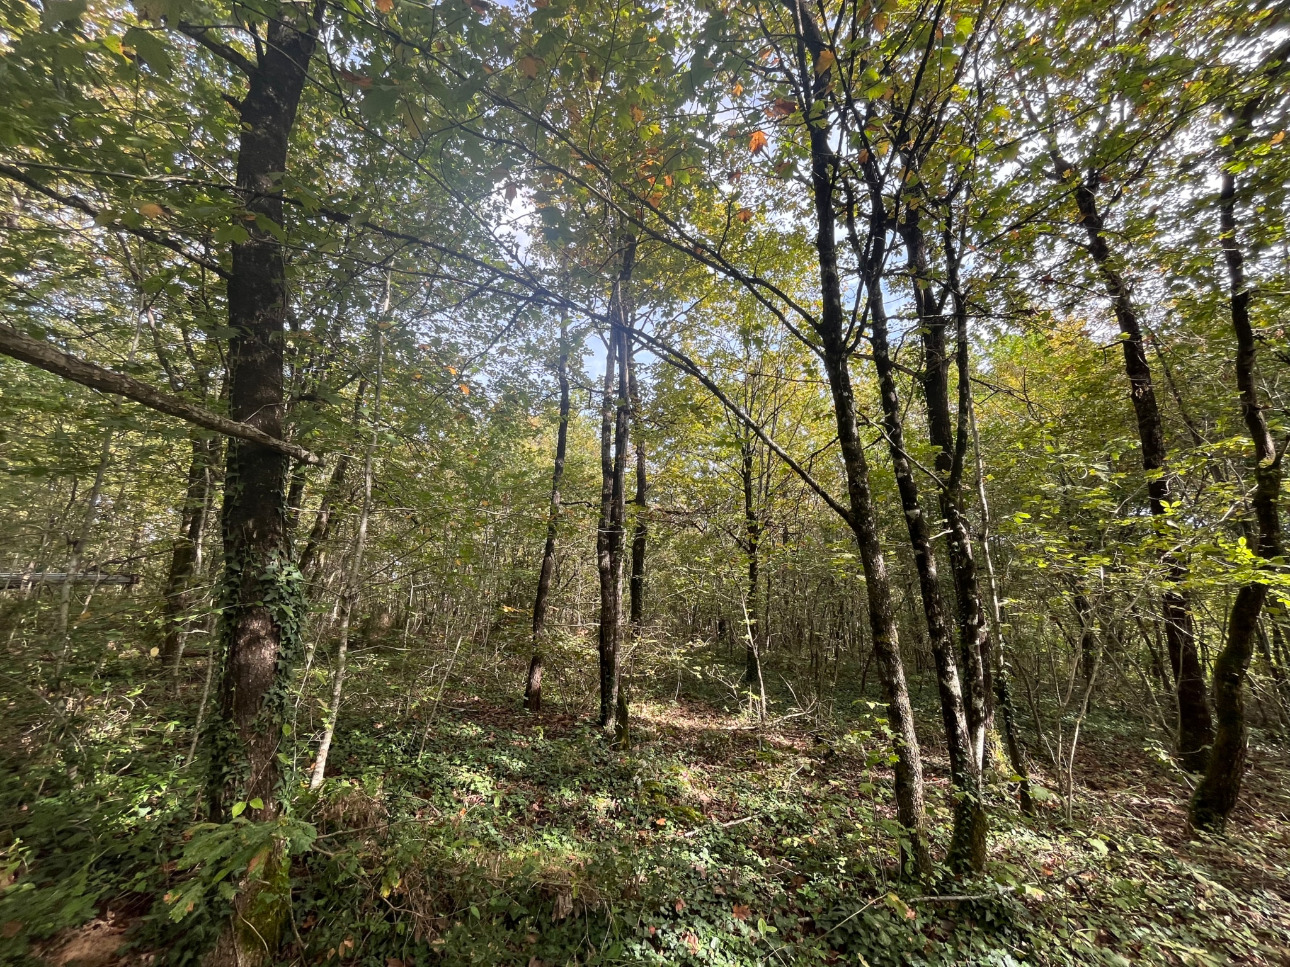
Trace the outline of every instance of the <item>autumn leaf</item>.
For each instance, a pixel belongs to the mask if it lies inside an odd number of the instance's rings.
[[[744,89],[742,83],[736,82],[732,88],[732,94],[737,97],[742,93]]]
[[[686,931],[681,938],[689,948],[691,955],[697,955],[700,948],[698,936],[691,931]]]
[[[1270,139],[1269,143],[1272,145],[1279,145],[1286,137],[1286,130],[1281,130],[1274,134]]]
[[[463,383],[459,385],[459,389],[463,395],[469,396],[471,391],[470,388],[467,384]]]
[[[835,56],[831,50],[826,49],[821,51],[815,61],[814,69],[817,76],[822,75],[830,71],[836,62]]]
[[[364,89],[369,88],[372,83],[370,78],[355,74],[345,69],[338,69],[337,73],[340,78],[348,83]]]
[[[531,55],[525,55],[520,61],[521,70],[525,77],[529,79],[534,79],[537,77],[541,64],[538,58]]]
[[[150,219],[158,219],[163,218],[166,214],[166,210],[160,205],[156,203],[145,203],[138,206],[139,213]]]
[[[740,223],[746,224],[752,219],[753,214],[750,208],[745,207],[738,210],[736,217]]]
[[[751,911],[749,905],[738,904],[734,904],[732,912],[735,919],[741,921],[747,920],[751,916]]]
[[[633,104],[629,108],[629,112],[633,122],[638,124],[642,122],[644,118],[644,111],[638,106]]]
[[[765,148],[768,142],[767,136],[762,130],[757,130],[751,136],[749,142],[749,149],[753,154],[757,154]]]
[[[797,104],[795,100],[788,98],[777,98],[766,112],[770,118],[781,118],[792,114],[797,109]]]
[[[391,12],[394,5],[392,0],[375,0],[376,9],[383,14],[387,14]]]
[[[674,906],[677,913],[683,912],[686,907],[685,899],[678,898],[675,903]]]

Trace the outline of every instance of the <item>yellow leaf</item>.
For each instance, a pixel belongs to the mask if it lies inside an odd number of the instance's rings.
[[[459,384],[459,388],[463,395],[470,395],[470,389],[467,384],[461,383],[463,384]]]
[[[1280,130],[1270,138],[1270,145],[1276,145],[1281,143],[1286,137],[1286,130]]]
[[[767,136],[762,130],[757,130],[751,136],[749,142],[749,149],[753,154],[757,154],[765,148],[768,142]]]
[[[144,203],[138,207],[139,213],[150,219],[158,219],[164,217],[166,213],[164,208],[160,205],[155,203]]]
[[[744,89],[742,83],[736,82],[732,88],[732,94],[737,97],[742,93]]]
[[[817,75],[822,75],[830,71],[836,62],[836,58],[832,51],[825,49],[818,56],[815,61],[814,70]]]

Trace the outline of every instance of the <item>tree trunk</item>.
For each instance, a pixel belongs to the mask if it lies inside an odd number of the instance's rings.
[[[741,478],[743,491],[745,522],[745,546],[747,557],[747,582],[745,678],[747,684],[761,686],[761,676],[759,637],[761,631],[759,584],[760,545],[763,527],[757,513],[754,490],[753,462],[754,454],[752,435],[748,434],[745,438],[741,450]]]
[[[1217,832],[1223,830],[1239,796],[1245,768],[1248,743],[1244,702],[1245,680],[1253,654],[1260,614],[1268,594],[1268,585],[1256,579],[1239,588],[1229,619],[1226,642],[1214,666],[1214,696],[1217,723],[1213,751],[1204,775],[1193,794],[1189,817],[1194,827]],[[1235,370],[1242,414],[1254,448],[1256,486],[1251,502],[1258,528],[1257,553],[1265,565],[1282,555],[1282,539],[1278,505],[1281,486],[1281,456],[1277,451],[1259,399],[1256,375],[1257,343],[1249,313],[1251,294],[1245,277],[1243,253],[1236,238],[1236,182],[1230,164],[1223,172],[1220,200],[1221,240],[1229,277],[1230,309],[1237,345]],[[1232,150],[1243,147],[1250,124],[1262,97],[1246,103]],[[1290,53],[1289,43],[1282,48],[1281,61]]]
[[[182,503],[179,533],[173,547],[165,587],[165,635],[160,655],[163,668],[178,678],[184,643],[189,624],[190,587],[194,573],[201,567],[202,535],[205,527],[212,481],[211,469],[217,454],[218,446],[215,437],[192,430],[190,434],[191,455],[186,488]]]
[[[881,265],[885,262],[880,210],[872,227],[869,242],[871,254],[866,275],[873,352],[884,418],[884,431],[894,470],[906,526],[919,578],[919,589],[934,663],[943,724],[946,735],[954,795],[952,835],[948,863],[956,872],[978,872],[985,867],[988,821],[984,808],[980,783],[981,763],[975,752],[957,666],[953,637],[948,626],[930,529],[921,505],[912,465],[905,450],[900,402],[888,342],[888,327],[881,287]]]
[[[985,485],[985,470],[979,435],[976,424],[974,402],[969,394],[967,402],[977,478],[977,489],[982,522],[980,539],[991,603],[990,616],[993,622],[994,653],[996,660],[992,680],[997,706],[1002,715],[1004,728],[1004,744],[1013,773],[1018,779],[1017,788],[1020,807],[1024,814],[1033,815],[1035,810],[1025,756],[1017,733],[1016,712],[1012,699],[1004,629],[1005,619],[990,547],[991,533],[991,520]]]
[[[545,624],[549,593],[554,570],[556,545],[561,507],[561,485],[566,458],[568,429],[570,414],[570,387],[568,371],[569,356],[567,320],[563,320],[561,325],[560,350],[557,362],[557,377],[560,391],[558,424],[547,532],[540,569],[532,622],[532,654],[526,679],[525,704],[529,711],[536,713],[541,711],[541,684],[543,668],[542,636]]]
[[[846,476],[849,506],[848,521],[857,542],[865,577],[874,646],[895,741],[894,785],[898,820],[904,828],[908,844],[902,843],[902,866],[909,865],[920,876],[931,870],[927,841],[921,752],[916,734],[901,657],[894,606],[874,509],[864,446],[859,435],[849,361],[855,345],[848,335],[842,298],[835,227],[834,195],[838,172],[831,127],[824,110],[815,110],[815,97],[823,95],[824,79],[816,79],[813,87],[802,87],[803,116],[808,118],[812,195],[817,233],[815,243],[820,278],[821,312],[815,328],[833,403],[840,452]],[[801,52],[801,77],[815,78],[814,65],[826,49],[817,24],[804,6],[791,4]]]
[[[648,537],[648,527],[646,516],[648,509],[648,488],[646,452],[640,431],[641,407],[640,393],[637,381],[634,347],[629,347],[632,352],[629,358],[628,377],[632,418],[637,431],[634,438],[635,464],[635,517],[631,547],[630,594],[630,623],[633,635],[639,635],[643,621]]]
[[[1109,247],[1102,233],[1103,221],[1096,204],[1097,172],[1091,172],[1088,178],[1077,182],[1074,194],[1088,240],[1086,248],[1096,266],[1111,300],[1122,337],[1121,343],[1140,440],[1151,514],[1160,522],[1170,511],[1171,497],[1164,432],[1139,319],[1128,285],[1110,263]],[[1179,586],[1186,571],[1176,560],[1169,560],[1169,586],[1162,594],[1166,641],[1176,677],[1178,712],[1177,759],[1185,769],[1195,772],[1204,771],[1215,735],[1207,702],[1203,669],[1197,652],[1190,604]],[[1073,167],[1053,149],[1050,153],[1059,179],[1076,177]]]
[[[382,358],[382,336],[379,328],[375,331],[376,351],[376,364],[371,422],[372,430],[364,460],[362,501],[351,556],[342,594],[339,639],[331,702],[323,734],[316,757],[310,783],[310,789],[318,789],[324,781],[327,762],[341,708],[346,670],[347,655],[353,611],[357,601],[362,577],[362,565],[371,510],[374,458],[379,436],[379,422],[381,398]],[[387,287],[383,317],[389,310],[389,281],[387,276]]]
[[[306,594],[316,593],[315,585],[325,562],[325,546],[331,532],[332,518],[336,503],[343,499],[350,463],[349,454],[341,454],[337,459],[322,496],[312,525],[299,559],[299,566],[304,582]],[[353,419],[357,424],[361,416],[367,381],[361,378],[356,389]]]
[[[606,346],[606,373],[603,387],[601,441],[602,488],[597,541],[597,555],[600,584],[600,610],[598,634],[600,697],[599,723],[602,728],[609,726],[619,714],[619,694],[623,559],[625,504],[625,467],[630,407],[627,372],[628,358],[628,328],[623,289],[631,276],[635,254],[635,239],[628,237],[622,255],[622,266],[612,292],[610,310],[611,327]]]

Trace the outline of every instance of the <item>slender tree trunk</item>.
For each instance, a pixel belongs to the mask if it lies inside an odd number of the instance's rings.
[[[943,725],[946,734],[954,796],[954,820],[948,864],[958,872],[981,871],[986,861],[988,819],[985,812],[980,781],[981,763],[975,752],[956,661],[954,641],[947,622],[930,529],[921,505],[912,465],[905,450],[900,402],[888,342],[888,329],[880,277],[883,254],[882,228],[874,225],[869,242],[872,253],[866,284],[872,332],[871,340],[884,418],[884,430],[895,474],[907,530],[919,578],[919,588],[936,675]]]
[[[180,528],[172,552],[165,588],[165,635],[160,657],[164,668],[177,679],[189,622],[187,611],[191,603],[190,588],[193,576],[201,565],[202,534],[205,527],[212,480],[211,468],[217,453],[216,437],[200,433],[194,428],[190,433],[191,455],[186,487],[181,509]]]
[[[1035,809],[1030,787],[1027,762],[1017,733],[1016,712],[1011,695],[1010,680],[1004,631],[1005,619],[991,552],[991,521],[986,489],[984,461],[976,423],[974,402],[969,394],[968,402],[973,451],[976,465],[978,499],[981,513],[981,528],[980,539],[991,604],[989,615],[993,624],[994,651],[996,659],[992,681],[998,709],[1002,715],[1004,728],[1004,744],[1013,773],[1018,779],[1018,797],[1022,813],[1033,816]]]
[[[568,371],[569,356],[567,320],[561,324],[560,351],[557,363],[557,377],[560,391],[559,414],[546,539],[541,564],[532,621],[532,654],[527,675],[525,691],[525,702],[527,710],[536,713],[541,711],[541,685],[543,670],[542,636],[544,630],[551,582],[554,573],[556,546],[561,508],[561,485],[566,458],[568,429],[570,414],[570,387]]]
[[[744,504],[747,563],[747,582],[745,680],[748,684],[761,686],[761,676],[759,638],[761,631],[759,584],[760,545],[763,528],[757,513],[754,489],[754,448],[752,434],[746,434],[741,450],[741,476]]]
[[[834,204],[839,166],[833,148],[833,133],[824,110],[814,110],[815,98],[823,96],[826,79],[815,75],[814,65],[827,48],[811,12],[801,5],[789,5],[798,36],[801,77],[813,79],[814,86],[804,85],[801,93],[809,135],[812,195],[817,236],[815,242],[820,280],[821,310],[815,329],[833,403],[840,452],[847,481],[850,526],[856,539],[864,572],[874,647],[895,740],[894,784],[898,820],[904,829],[908,845],[901,844],[902,862],[921,876],[932,869],[927,841],[921,752],[916,734],[900,652],[895,611],[874,509],[866,455],[860,438],[849,361],[854,348],[853,335],[848,333],[839,273]]]
[[[352,617],[360,589],[362,567],[371,510],[374,458],[379,436],[382,368],[382,334],[378,328],[375,332],[376,357],[371,434],[364,459],[361,507],[348,569],[342,593],[339,638],[331,702],[323,734],[316,757],[310,783],[310,789],[318,789],[324,781],[327,762],[341,708],[346,671],[347,655]],[[389,310],[389,280],[387,276],[387,287],[383,317]]]
[[[325,563],[326,544],[331,532],[335,505],[343,499],[351,461],[348,454],[341,454],[337,459],[322,496],[308,536],[300,556],[299,568],[302,574],[307,594],[312,592]],[[356,390],[353,417],[355,424],[359,422],[367,386],[367,379],[360,379]]]
[[[629,415],[626,342],[628,333],[624,288],[632,273],[635,254],[635,240],[628,237],[622,255],[622,266],[612,292],[610,311],[611,326],[606,345],[606,371],[603,387],[601,441],[602,487],[597,542],[597,557],[600,582],[599,651],[600,699],[599,723],[602,728],[609,726],[620,713],[620,661],[625,494],[625,468]]]
[[[1159,521],[1170,512],[1172,496],[1167,469],[1167,453],[1162,422],[1146,355],[1140,320],[1127,283],[1112,265],[1096,198],[1097,176],[1095,172],[1075,185],[1075,197],[1088,240],[1086,247],[1110,296],[1122,337],[1121,342],[1138,429],[1151,513]],[[1204,673],[1196,648],[1194,625],[1189,600],[1179,585],[1185,577],[1185,568],[1175,560],[1169,560],[1169,584],[1162,596],[1166,641],[1176,677],[1178,710],[1177,758],[1183,767],[1196,773],[1204,770],[1214,738],[1213,725],[1206,697]],[[1050,153],[1059,178],[1077,178],[1074,168],[1053,149]]]
[[[637,429],[634,437],[635,467],[635,517],[631,547],[630,596],[630,622],[633,635],[639,636],[644,618],[644,601],[646,574],[646,559],[649,531],[646,517],[648,510],[648,485],[646,451],[640,430],[641,410],[641,401],[636,371],[636,362],[633,350],[629,358],[630,365],[628,371],[631,408],[633,424]]]
[[[1268,584],[1254,579],[1239,588],[1229,617],[1226,640],[1214,666],[1214,696],[1217,723],[1213,751],[1206,770],[1192,797],[1189,817],[1194,827],[1218,832],[1224,829],[1239,796],[1246,763],[1248,741],[1245,710],[1245,681],[1253,654],[1260,614],[1268,595]],[[1264,565],[1282,556],[1282,538],[1278,504],[1281,490],[1281,454],[1276,450],[1258,393],[1256,373],[1257,343],[1249,313],[1251,293],[1245,277],[1243,252],[1236,237],[1236,181],[1229,162],[1223,173],[1220,200],[1221,240],[1229,277],[1230,309],[1237,346],[1235,371],[1242,415],[1254,448],[1256,485],[1251,502],[1258,528],[1257,552]],[[1244,110],[1234,148],[1241,148],[1260,99],[1253,99]],[[1290,52],[1290,43],[1281,54],[1282,61]]]

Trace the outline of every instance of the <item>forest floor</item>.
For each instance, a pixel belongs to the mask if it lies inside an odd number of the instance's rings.
[[[417,964],[870,964],[1290,964],[1290,765],[1284,749],[1255,747],[1242,804],[1225,840],[1195,839],[1186,829],[1183,779],[1113,716],[1091,721],[1077,765],[1078,796],[1069,821],[1056,794],[1044,794],[1035,818],[1019,814],[1004,776],[990,786],[992,837],[987,875],[971,882],[912,882],[897,870],[888,749],[879,709],[866,704],[824,732],[802,716],[762,724],[698,698],[637,703],[630,751],[615,750],[583,718],[558,710],[533,716],[473,688],[474,694],[446,694],[429,722],[344,721],[321,796],[302,794],[277,832],[297,843],[290,871],[292,903],[280,963],[406,966]],[[217,897],[262,850],[251,823],[193,827],[196,782],[148,775],[128,756],[99,766],[97,783],[40,797],[5,790],[3,823],[21,838],[0,867],[0,959],[73,966],[195,962],[223,907]],[[948,823],[946,762],[930,740],[925,750],[930,816],[941,856]]]

